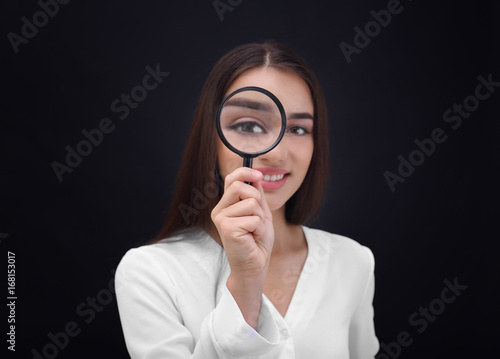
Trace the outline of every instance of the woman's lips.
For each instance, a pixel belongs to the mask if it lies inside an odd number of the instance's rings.
[[[288,177],[289,173],[287,170],[276,168],[254,168],[258,170],[263,173],[263,178],[261,182],[263,189],[271,190],[275,190],[281,188],[285,183]]]

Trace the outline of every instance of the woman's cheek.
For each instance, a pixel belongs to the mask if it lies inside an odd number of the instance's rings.
[[[241,157],[231,151],[220,141],[217,147],[218,153],[218,158],[219,170],[222,178],[225,179],[225,176],[242,166],[243,161]]]

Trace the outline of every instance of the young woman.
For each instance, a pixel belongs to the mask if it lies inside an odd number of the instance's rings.
[[[373,325],[374,259],[369,249],[348,238],[303,226],[318,208],[328,173],[327,111],[319,82],[306,62],[289,48],[276,42],[238,46],[221,58],[208,77],[197,107],[179,175],[172,205],[163,229],[154,243],[128,251],[118,266],[116,274],[116,290],[121,321],[129,353],[133,359],[222,358],[373,358],[379,347]],[[282,103],[288,119],[284,137],[276,148],[254,159],[253,169],[241,167],[242,159],[224,146],[217,135],[215,121],[218,106],[229,93],[244,86],[257,86],[271,91]]]

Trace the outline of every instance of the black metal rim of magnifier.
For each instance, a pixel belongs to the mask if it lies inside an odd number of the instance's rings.
[[[277,97],[272,93],[266,89],[254,86],[247,86],[236,90],[229,94],[223,101],[219,107],[216,117],[216,126],[218,134],[223,143],[232,151],[237,154],[244,158],[245,163],[244,166],[249,165],[248,167],[250,167],[252,163],[252,159],[258,156],[266,153],[272,150],[282,139],[284,135],[286,128],[286,116],[285,111],[281,103]],[[241,92],[246,91],[251,91],[255,91],[260,92],[270,97],[277,106],[280,112],[281,116],[281,120],[282,124],[280,133],[278,137],[274,143],[269,147],[265,150],[254,153],[249,154],[241,151],[233,147],[227,140],[223,134],[220,124],[220,117],[224,104],[231,98],[235,95]]]

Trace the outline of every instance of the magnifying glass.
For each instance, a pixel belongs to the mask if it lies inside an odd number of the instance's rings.
[[[237,89],[225,98],[218,109],[216,120],[217,131],[220,138],[226,147],[243,158],[243,166],[251,168],[254,158],[270,151],[277,146],[282,139],[286,129],[286,115],[283,106],[276,96],[269,91],[260,87],[250,86]]]

